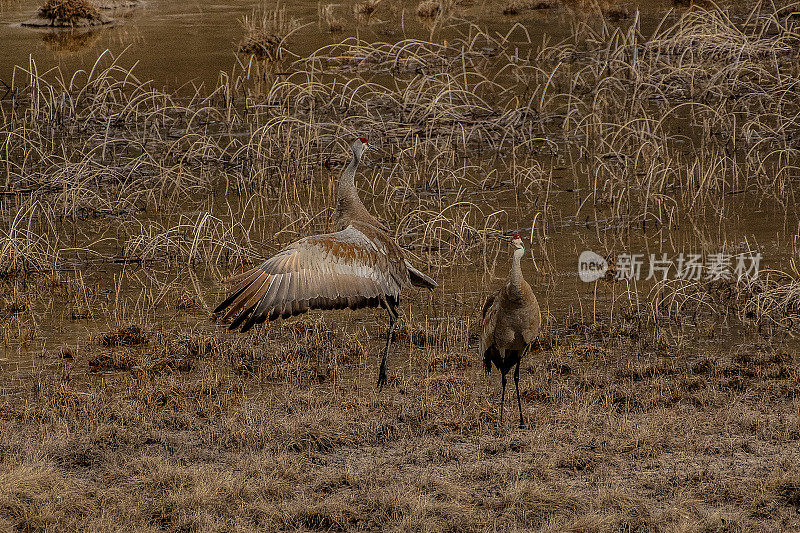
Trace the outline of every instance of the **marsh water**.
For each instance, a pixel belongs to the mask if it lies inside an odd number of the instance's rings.
[[[513,230],[524,233],[529,250],[524,269],[543,307],[566,336],[572,323],[595,323],[614,333],[620,307],[635,309],[650,298],[656,284],[649,276],[650,253],[676,262],[680,255],[729,253],[731,272],[738,257],[760,256],[759,270],[793,270],[798,219],[791,190],[769,195],[755,186],[726,183],[697,203],[684,184],[673,185],[676,200],[663,203],[658,216],[635,215],[640,206],[619,205],[639,196],[641,183],[627,183],[602,202],[586,155],[559,143],[524,160],[528,168],[517,168],[506,144],[495,154],[482,150],[465,151],[428,165],[438,177],[423,190],[404,187],[396,172],[397,144],[370,135],[373,146],[357,179],[367,205],[398,230],[397,237],[442,285],[436,292],[411,294],[411,320],[476,322],[481,301],[507,274],[508,252],[496,233]],[[218,281],[244,266],[180,256],[143,258],[129,252],[145,236],[191,243],[192,232],[206,214],[256,228],[243,242],[258,256],[267,256],[294,238],[329,228],[331,190],[346,155],[346,143],[324,143],[324,155],[338,164],[318,167],[313,176],[303,178],[297,209],[281,207],[290,202],[281,186],[265,187],[261,208],[253,208],[248,193],[212,176],[202,199],[189,195],[168,211],[105,212],[91,216],[63,217],[51,224],[64,251],[62,261],[49,275],[68,279],[67,289],[46,289],[41,278],[25,276],[6,281],[6,335],[0,351],[0,367],[6,375],[20,377],[58,363],[60,350],[95,341],[96,335],[128,320],[210,330],[220,329],[208,317],[225,290]],[[204,0],[185,3],[154,0],[114,13],[116,24],[91,31],[30,29],[20,25],[37,10],[37,2],[0,0],[0,79],[10,86],[12,78],[25,79],[32,59],[40,76],[56,66],[63,72],[90,71],[100,55],[107,49],[138,77],[160,90],[189,93],[213,90],[223,73],[256,69],[255,59],[235,53],[243,32],[239,20],[253,10],[253,2],[220,3]],[[543,43],[569,42],[578,23],[592,25],[605,15],[578,9],[537,9],[506,17],[495,4],[477,1],[464,6],[459,15],[469,22],[434,25],[418,18],[411,2],[361,21],[354,18],[351,3],[334,5],[334,13],[345,22],[342,32],[329,33],[317,2],[291,2],[284,7],[300,28],[286,41],[290,56],[278,68],[292,71],[292,61],[353,36],[367,42],[395,43],[408,38],[443,43],[465,36],[471,23],[494,35],[527,35],[517,55],[522,57]],[[622,15],[601,23],[611,31],[635,24],[645,36],[680,16],[684,8],[652,0],[619,4]],[[743,330],[736,316],[713,317],[710,328],[679,343],[681,351],[735,350],[751,341],[752,330]],[[578,276],[578,256],[589,249],[618,263],[621,254],[642,254],[641,276],[617,281],[583,282]],[[702,127],[691,113],[677,112],[668,119],[671,129],[682,132],[684,148],[677,162],[690,160],[696,151],[706,149]],[[377,310],[326,315],[327,322],[345,327],[366,323],[372,347],[379,344],[384,316]],[[409,195],[429,195],[417,227],[402,220],[403,211],[392,206]],[[6,232],[22,210],[15,192],[3,197],[2,223]],[[436,235],[448,241],[444,247],[425,234],[424,217],[448,219],[436,226]],[[253,134],[255,128],[242,123],[223,133],[233,139]],[[26,310],[7,310],[16,297],[30,302]],[[791,330],[778,330],[774,342],[792,342]],[[378,72],[369,79],[388,87],[392,77]],[[424,133],[404,139],[425,146]],[[747,10],[732,12],[731,19],[747,18]],[[179,225],[190,238],[168,232]],[[457,211],[467,204],[471,210],[460,219]],[[84,286],[83,306],[76,293]],[[254,90],[248,97],[266,99]]]
[[[91,68],[100,53],[107,49],[117,55],[124,52],[130,63],[137,62],[136,72],[144,80],[153,79],[155,86],[176,88],[187,84],[215,84],[221,72],[229,72],[234,64],[248,61],[248,57],[236,57],[235,48],[243,33],[240,21],[259,4],[251,1],[219,2],[204,0],[177,3],[164,0],[148,0],[137,7],[110,11],[116,24],[88,32],[83,30],[65,31],[26,28],[20,25],[36,15],[40,2],[25,0],[3,0],[0,4],[0,78],[9,83],[15,65],[28,66],[30,56],[36,61],[41,72],[58,64],[66,72]],[[320,14],[322,4],[315,1],[284,2],[287,18],[295,19],[301,27],[291,38],[290,52],[297,57],[305,57],[321,47],[353,35],[369,41],[396,42],[407,38],[446,40],[458,34],[451,27],[437,28],[419,19],[414,12],[415,2],[396,2],[391,16],[380,14],[364,22],[353,18],[353,2],[333,3],[335,16],[344,23],[341,32],[329,33]],[[579,10],[541,9],[510,17],[501,15],[501,4],[483,1],[466,2],[463,15],[473,22],[494,32],[506,33],[516,24],[522,24],[535,43],[545,39],[563,40],[569,37],[573,20],[591,17],[591,12]],[[626,12],[624,23],[638,11],[641,17],[643,32],[652,31],[666,15],[681,10],[670,0],[642,0],[618,3]]]

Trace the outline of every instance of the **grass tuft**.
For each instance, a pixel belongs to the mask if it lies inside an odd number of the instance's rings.
[[[151,333],[148,328],[139,324],[131,324],[122,327],[114,331],[101,334],[98,339],[98,344],[103,347],[132,346],[136,346],[148,343],[151,337]]]
[[[91,22],[100,20],[101,16],[98,10],[92,3],[87,0],[48,0],[39,8],[38,12],[39,16],[48,19],[54,23],[60,25],[74,25],[85,22]]]
[[[253,55],[262,60],[271,61],[280,61],[284,56],[286,51],[285,44],[286,39],[297,26],[296,20],[286,17],[285,7],[278,3],[271,10],[266,3],[253,10],[251,16],[246,16],[241,20],[241,24],[245,31],[245,35],[238,49],[240,53]]]

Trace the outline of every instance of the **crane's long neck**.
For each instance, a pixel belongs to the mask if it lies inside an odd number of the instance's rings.
[[[355,175],[361,158],[354,152],[353,157],[348,165],[343,172],[338,183],[337,194],[336,217],[337,226],[341,223],[346,224],[351,219],[367,211],[360,199],[355,184]]]
[[[357,168],[361,159],[361,155],[354,151],[353,158],[343,172],[340,178],[337,190],[337,200],[334,224],[336,232],[344,229],[351,223],[355,221],[366,222],[377,227],[382,227],[378,221],[369,212],[364,205],[360,198],[354,181]]]
[[[359,199],[354,181],[357,168],[360,161],[360,158],[354,152],[353,157],[343,172],[340,178],[337,191],[337,206],[343,202],[353,198]]]
[[[522,293],[522,285],[524,280],[521,267],[521,259],[524,254],[524,248],[515,248],[512,258],[511,268],[508,283],[509,289],[515,293]]]

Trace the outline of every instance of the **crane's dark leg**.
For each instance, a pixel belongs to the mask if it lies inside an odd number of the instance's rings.
[[[501,371],[501,375],[502,391],[501,395],[500,414],[500,426],[503,426],[504,402],[506,386],[507,382],[506,373]]]
[[[517,362],[514,374],[514,378],[516,389],[516,394],[518,402],[519,413],[520,417],[520,428],[525,428],[524,423],[522,411],[521,407],[521,403],[519,389],[519,378],[520,362],[522,361],[517,361]]]
[[[390,303],[392,302],[386,304],[386,308],[389,314],[389,318],[390,322],[385,347],[380,365],[377,386],[378,391],[381,391],[387,380],[387,376],[386,372],[387,366],[387,360],[392,338],[394,334],[397,324],[398,314],[396,309],[397,303]]]

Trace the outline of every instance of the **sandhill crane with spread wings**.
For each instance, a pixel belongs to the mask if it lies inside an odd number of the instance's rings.
[[[335,232],[303,238],[291,244],[258,266],[236,277],[230,295],[214,310],[216,314],[224,311],[223,320],[233,319],[229,329],[234,330],[240,327],[243,332],[269,319],[286,318],[304,313],[311,309],[355,309],[369,307],[383,307],[389,314],[389,328],[380,366],[377,384],[379,390],[387,383],[386,367],[391,341],[397,324],[400,291],[410,285],[432,289],[438,286],[435,281],[412,266],[397,243],[391,238],[383,224],[370,214],[360,199],[354,180],[357,168],[369,143],[363,136],[352,144],[352,159],[342,174],[338,186],[334,225]]]
[[[502,390],[500,409],[500,424],[502,425],[507,373],[515,366],[514,376],[520,419],[520,427],[524,426],[519,389],[519,372],[521,359],[527,352],[531,344],[538,336],[541,324],[541,316],[538,302],[529,284],[524,280],[521,267],[521,259],[524,254],[524,248],[520,235],[514,232],[511,243],[514,250],[509,277],[505,285],[494,295],[488,297],[483,307],[482,316],[482,327],[479,344],[479,353],[483,356],[485,369],[488,376],[493,364],[501,373]]]

